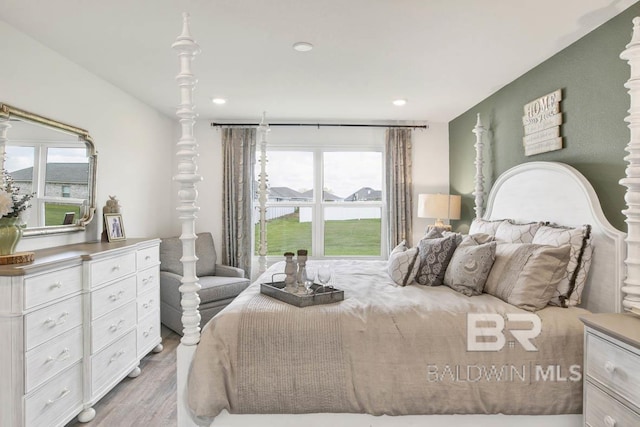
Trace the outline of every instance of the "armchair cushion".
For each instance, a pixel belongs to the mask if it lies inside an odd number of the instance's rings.
[[[216,274],[216,251],[211,233],[206,232],[204,233],[198,233],[195,243],[198,260],[196,264],[196,273],[197,277],[212,276]],[[183,267],[180,259],[182,256],[182,242],[177,236],[170,238],[162,238],[160,245],[160,250],[161,270],[173,273],[182,276],[183,274]]]
[[[205,276],[198,279],[202,289],[198,292],[202,305],[212,302],[236,297],[241,292],[250,284],[250,280],[243,277]],[[179,309],[181,306],[180,302],[181,296],[179,289],[181,282],[181,276],[168,272],[161,272],[161,295],[163,302]]]

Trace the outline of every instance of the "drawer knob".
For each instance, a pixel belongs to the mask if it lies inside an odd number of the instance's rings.
[[[109,361],[110,364],[122,356],[125,352],[124,350],[120,350],[112,356]]]
[[[147,261],[151,260],[151,256],[150,255],[146,255],[145,258],[146,262]]]
[[[46,405],[51,405],[62,398],[70,393],[70,390],[66,388],[64,388],[57,397],[50,399],[46,402]]]
[[[114,265],[112,269],[114,271],[118,271],[120,270],[120,266],[118,265]]]
[[[44,322],[44,324],[49,326],[50,327],[54,327],[62,324],[66,321],[69,314],[68,312],[64,312],[59,316],[58,320],[55,320],[51,318],[47,318]]]
[[[62,287],[62,283],[61,281],[57,281],[51,285],[50,288],[52,290],[56,289],[60,289]]]
[[[615,372],[616,368],[616,367],[613,362],[609,361],[607,361],[606,363],[605,361],[604,368],[607,373],[612,374]]]
[[[143,307],[144,309],[148,309],[153,306],[153,299],[150,299],[148,302],[143,304]]]
[[[143,335],[145,338],[149,337],[151,333],[153,330],[153,326],[151,326],[148,331],[144,331],[143,334]]]
[[[46,361],[46,363],[63,361],[70,358],[71,357],[70,352],[68,348],[64,348],[60,355],[56,357],[52,356],[49,356]]]
[[[604,424],[608,427],[613,427],[617,424],[616,423],[615,419],[608,415],[607,414],[604,418]]]
[[[112,301],[116,301],[120,299],[124,294],[124,291],[122,290],[117,293],[111,294],[109,297],[110,300]]]
[[[123,325],[125,321],[124,319],[120,319],[117,324],[112,324],[109,328],[110,331],[115,332],[119,330]]]

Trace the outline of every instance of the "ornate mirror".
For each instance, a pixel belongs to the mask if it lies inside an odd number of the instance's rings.
[[[92,220],[95,210],[96,168],[97,155],[91,137],[87,131],[33,114],[4,104],[0,104],[0,154],[4,153],[4,168],[13,179],[21,194],[33,193],[31,207],[22,214],[23,235],[28,236],[68,232],[84,230],[86,225]]]

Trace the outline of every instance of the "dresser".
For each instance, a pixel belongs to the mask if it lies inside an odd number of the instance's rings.
[[[603,313],[588,315],[581,318],[585,325],[584,398],[584,425],[592,427],[600,426],[609,427],[632,427],[640,426],[640,318],[630,314],[613,314]]]
[[[138,366],[141,358],[151,351],[161,351],[159,307],[159,239],[130,239],[123,242],[101,242],[71,245],[36,251],[34,263],[0,267],[0,425],[4,427],[25,426],[62,426],[77,415],[81,421],[89,421],[96,415],[92,406],[127,375],[136,377],[140,372]]]

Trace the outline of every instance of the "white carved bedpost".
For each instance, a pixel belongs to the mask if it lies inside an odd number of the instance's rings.
[[[197,115],[194,111],[193,95],[196,79],[191,71],[191,64],[196,54],[200,53],[200,49],[189,32],[189,14],[183,13],[183,31],[171,47],[177,51],[180,63],[180,71],[176,78],[180,91],[180,103],[176,111],[181,127],[181,136],[177,144],[178,171],[174,178],[181,185],[178,192],[179,204],[177,208],[182,227],[181,239],[183,254],[181,260],[183,267],[183,275],[180,288],[182,310],[183,336],[177,350],[177,388],[178,396],[177,409],[178,427],[195,425],[191,420],[186,403],[186,386],[190,364],[200,337],[199,291],[201,287],[196,276],[195,231],[196,212],[200,209],[196,206],[197,194],[196,183],[202,179],[198,173],[195,159],[197,155],[197,145],[194,135],[194,126]]]
[[[197,166],[195,160],[197,156],[197,145],[194,135],[194,126],[196,115],[193,102],[193,90],[197,80],[191,72],[191,64],[193,59],[201,50],[192,37],[189,30],[189,15],[184,12],[182,33],[172,46],[178,53],[180,61],[180,71],[176,78],[180,89],[181,100],[176,112],[181,126],[181,137],[177,144],[178,172],[174,179],[180,183],[178,212],[182,227],[181,239],[183,252],[181,260],[183,267],[183,276],[180,288],[182,295],[181,303],[183,311],[182,319],[183,325],[183,336],[180,342],[186,345],[194,345],[199,342],[200,334],[200,315],[198,309],[200,300],[197,293],[201,287],[196,276],[195,231],[195,224],[196,214],[199,209],[196,205],[197,195],[196,183],[202,179],[197,173]]]
[[[625,199],[628,207],[624,212],[628,229],[626,238],[627,248],[627,257],[625,261],[627,271],[622,290],[624,294],[623,301],[623,307],[626,311],[632,308],[640,310],[640,18],[636,17],[633,21],[633,34],[632,39],[620,56],[630,64],[630,78],[625,85],[630,96],[630,105],[629,114],[625,119],[630,130],[630,141],[625,149],[629,154],[624,158],[628,163],[626,170],[626,177],[619,182],[627,188]]]
[[[483,156],[484,145],[483,136],[486,130],[482,125],[479,112],[477,115],[477,122],[472,132],[476,135],[476,141],[475,145],[476,153],[475,163],[476,168],[476,172],[474,180],[475,186],[473,194],[475,197],[475,208],[476,218],[479,219],[483,216],[484,192],[484,188],[483,165],[484,165]]]
[[[266,121],[266,113],[263,113],[262,119],[258,128],[258,132],[260,136],[260,152],[259,199],[259,272],[261,275],[266,269],[267,241],[267,228],[266,213],[267,191],[267,176],[266,169],[267,157],[266,152],[269,127]]]
[[[6,144],[8,139],[7,136],[7,132],[11,125],[9,122],[8,118],[3,118],[5,117],[0,116],[0,165],[4,167],[5,154],[6,150]]]

